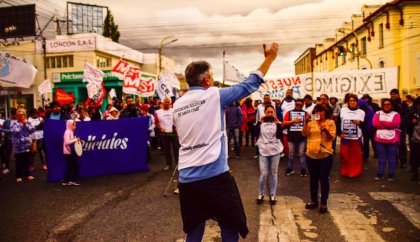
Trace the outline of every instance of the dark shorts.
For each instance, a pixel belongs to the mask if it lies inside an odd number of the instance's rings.
[[[183,230],[187,233],[194,229],[200,224],[209,219],[212,219],[218,222],[221,227],[236,230],[244,239],[249,231],[246,224],[246,217],[240,195],[234,179],[228,171],[217,176],[213,177],[207,179],[189,183],[179,183],[180,194],[179,194],[183,224]]]

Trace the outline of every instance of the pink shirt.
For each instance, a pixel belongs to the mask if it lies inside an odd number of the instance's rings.
[[[401,120],[400,114],[394,111],[387,113],[379,111],[374,114],[373,120],[373,125],[377,130],[374,137],[377,142],[390,144],[393,143],[398,143],[400,139],[400,132],[399,128]]]

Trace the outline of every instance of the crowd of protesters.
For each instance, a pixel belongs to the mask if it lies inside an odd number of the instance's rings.
[[[248,98],[236,101],[225,108],[226,128],[230,157],[241,160],[241,150],[245,147],[255,147],[261,173],[259,193],[257,200],[259,204],[263,202],[265,182],[272,181],[268,196],[271,204],[275,204],[275,196],[278,162],[281,156],[287,155],[288,161],[284,173],[287,177],[295,174],[295,161],[299,163],[300,176],[305,177],[310,175],[311,202],[305,206],[309,208],[318,207],[318,182],[321,186],[320,210],[326,211],[326,205],[328,186],[328,178],[331,167],[332,156],[339,145],[340,175],[347,177],[357,177],[362,175],[363,165],[372,157],[378,159],[377,175],[374,179],[379,181],[385,178],[389,181],[395,181],[397,173],[397,167],[404,168],[410,167],[412,174],[411,180],[418,180],[418,175],[420,144],[420,99],[407,94],[403,101],[397,88],[390,91],[390,97],[379,100],[380,104],[376,103],[368,93],[360,97],[350,93],[345,96],[341,104],[337,98],[323,94],[314,99],[310,94],[296,100],[293,96],[293,90],[286,90],[284,99],[271,100],[270,95],[264,95],[262,102]],[[165,155],[166,165],[164,170],[173,170],[178,162],[179,143],[176,132],[173,128],[173,114],[172,103],[176,100],[168,98],[161,100],[154,98],[141,99],[128,96],[122,101],[115,97],[103,113],[91,102],[61,106],[58,102],[52,102],[43,108],[26,110],[23,104],[11,109],[9,118],[1,121],[1,144],[0,154],[3,174],[7,175],[10,171],[10,161],[13,153],[16,161],[16,181],[33,180],[31,173],[37,165],[34,161],[39,160],[41,170],[48,170],[46,150],[43,140],[43,124],[45,119],[62,120],[72,120],[79,122],[102,120],[113,120],[125,118],[149,117],[149,160],[151,150],[161,149]],[[279,137],[279,144],[267,141],[270,137]],[[407,142],[411,152],[408,158]]]

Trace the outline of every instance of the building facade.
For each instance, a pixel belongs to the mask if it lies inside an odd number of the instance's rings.
[[[351,15],[351,22],[344,22],[340,28],[336,29],[333,41],[327,39],[321,44],[316,44],[315,49],[315,55],[312,60],[313,68],[313,72],[332,72],[342,70],[351,70],[374,69],[392,67],[398,67],[398,75],[397,86],[402,92],[402,94],[420,94],[420,1],[410,0],[395,0],[382,5],[362,6],[361,15]],[[301,74],[302,70],[306,71],[310,69],[302,69],[302,66],[307,64],[309,56],[307,49],[295,62],[295,72]]]
[[[20,104],[24,104],[28,107],[37,107],[42,106],[46,102],[54,100],[53,94],[48,94],[43,97],[39,96],[38,87],[45,79],[50,80],[54,91],[57,87],[75,95],[76,99],[76,103],[84,101],[88,98],[87,93],[86,84],[82,80],[84,65],[88,63],[102,70],[105,74],[104,83],[107,93],[113,88],[115,89],[118,97],[122,98],[124,95],[122,92],[122,81],[111,74],[111,70],[121,58],[122,58],[134,66],[140,67],[143,77],[158,77],[159,57],[157,53],[144,53],[137,51],[97,34],[90,33],[88,34],[64,35],[45,41],[45,45],[40,41],[22,41],[17,45],[2,47],[2,50],[12,55],[25,59],[36,67],[38,71],[33,84],[30,88],[20,88],[12,87],[2,84],[2,88],[0,91],[0,112],[8,113],[9,107],[16,107]],[[168,66],[173,69],[174,65],[174,61],[162,55],[162,67]],[[108,103],[105,99],[103,106]]]

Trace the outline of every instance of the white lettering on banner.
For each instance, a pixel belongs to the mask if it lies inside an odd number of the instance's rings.
[[[95,38],[93,37],[91,38],[72,39],[54,40],[47,40],[46,43],[47,52],[51,53],[52,52],[66,52],[71,51],[90,50],[94,50],[95,48]]]
[[[119,149],[124,150],[128,148],[128,143],[129,139],[126,137],[117,137],[119,133],[115,132],[112,138],[107,138],[105,133],[101,138],[100,140],[96,140],[96,138],[98,137],[89,135],[87,141],[81,141],[82,143],[83,149],[84,151],[105,150],[112,150]]]
[[[292,89],[294,98],[300,98],[307,94],[318,96],[323,93],[343,99],[346,93],[353,93],[358,95],[369,94],[376,99],[387,97],[391,89],[397,88],[398,78],[398,67],[391,67],[393,68],[388,68],[365,70],[354,70],[340,71],[325,73],[321,73],[305,74],[287,78],[269,79],[264,82],[257,92],[257,99],[262,99],[264,94],[269,94],[272,99],[283,99],[285,96],[285,92],[289,89]]]

